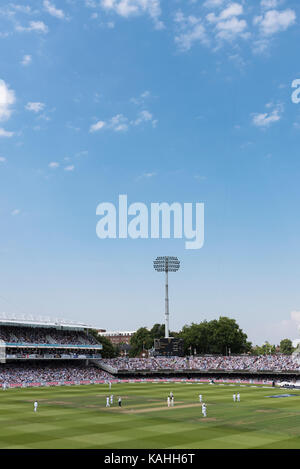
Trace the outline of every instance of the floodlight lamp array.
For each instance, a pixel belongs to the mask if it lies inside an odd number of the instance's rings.
[[[159,272],[175,272],[179,270],[180,266],[180,262],[177,257],[171,256],[165,256],[163,257],[158,257],[154,260],[153,265],[154,265],[154,269]]]

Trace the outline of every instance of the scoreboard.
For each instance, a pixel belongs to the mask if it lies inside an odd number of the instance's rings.
[[[165,356],[184,356],[184,354],[183,339],[175,338],[163,338],[159,339],[155,339],[154,342],[154,346],[155,354]]]

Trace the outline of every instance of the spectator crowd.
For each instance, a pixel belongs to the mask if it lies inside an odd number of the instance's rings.
[[[247,371],[251,372],[266,371],[300,371],[300,364],[289,355],[267,355],[262,356],[212,356],[190,357],[162,357],[140,358],[125,358],[103,359],[102,363],[108,365],[117,370],[126,370],[130,371],[147,370],[172,370],[176,371],[183,370],[198,370],[205,371],[209,370],[232,371]]]
[[[50,344],[73,345],[95,345],[99,344],[94,337],[82,331],[71,331],[52,328],[28,327],[6,326],[0,326],[0,340],[8,343],[19,344],[17,343],[34,344]]]
[[[0,366],[0,384],[24,383],[41,382],[62,381],[107,380],[113,378],[113,376],[97,367],[93,366],[79,366],[81,365],[74,366],[67,363],[56,363],[39,366],[41,365],[36,365],[32,363],[8,364]]]

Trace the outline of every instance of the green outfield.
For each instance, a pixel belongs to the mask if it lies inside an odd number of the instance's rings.
[[[270,388],[181,383],[113,384],[111,392],[106,385],[98,385],[43,388],[11,389],[0,392],[0,448],[64,448],[145,449],[156,448],[160,449],[233,448],[300,448],[300,391],[275,389]],[[207,406],[207,418],[202,417],[198,394],[203,394],[203,399]],[[170,391],[174,392],[175,404],[173,408],[167,408],[167,397]],[[106,396],[114,393],[115,401],[113,407],[105,408]],[[242,402],[234,403],[232,398],[233,392],[240,392]],[[292,397],[280,398],[268,398],[268,395],[296,394]],[[33,413],[33,400],[39,401],[38,411]],[[123,397],[122,408],[117,405],[117,396]]]

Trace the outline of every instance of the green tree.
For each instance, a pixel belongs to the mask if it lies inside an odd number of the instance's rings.
[[[199,324],[193,323],[189,326],[185,325],[178,335],[183,339],[184,343],[184,350],[186,355],[190,354],[190,350],[194,351],[195,348],[198,353],[209,353],[209,327],[207,321],[205,321]]]
[[[234,353],[245,353],[249,351],[252,345],[247,340],[247,336],[240,328],[236,321],[227,317],[220,317],[218,320],[204,321],[199,324],[192,323],[190,326],[185,325],[179,335],[184,341],[185,354],[189,354],[189,350],[196,350],[198,354],[212,353],[215,354],[225,354],[229,352]]]
[[[147,350],[153,347],[153,340],[152,336],[150,332],[146,327],[141,327],[143,328],[140,328],[132,335],[130,343],[131,347],[129,354],[130,357],[135,357],[141,354],[143,350]]]
[[[255,355],[268,355],[275,354],[276,352],[276,346],[271,344],[267,341],[261,346],[256,345],[256,346],[252,348],[251,353],[253,353]]]
[[[247,340],[247,336],[240,328],[236,321],[227,317],[221,317],[217,320],[210,321],[209,325],[210,331],[211,349],[211,353],[224,354],[230,350],[230,352],[235,354],[248,352],[251,348],[251,344]]]
[[[104,358],[112,358],[116,357],[118,353],[117,352],[112,344],[109,339],[103,336],[99,335],[97,330],[89,330],[89,334],[93,335],[93,337],[100,343],[98,344],[102,344],[103,348],[101,351],[101,356]]]
[[[158,324],[154,324],[150,331],[151,337],[154,339],[152,340],[162,338],[165,336],[165,326],[164,324],[160,324],[156,323]]]
[[[282,339],[280,343],[280,353],[288,355],[290,355],[293,353],[294,349],[293,344],[292,346],[292,341],[289,339]]]

